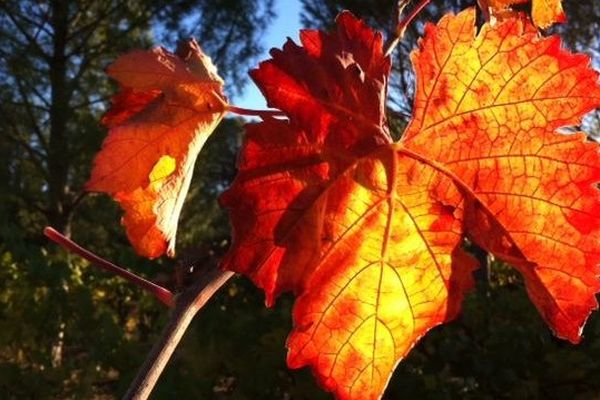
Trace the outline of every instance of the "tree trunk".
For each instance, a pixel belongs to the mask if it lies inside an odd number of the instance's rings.
[[[51,24],[53,29],[53,50],[50,61],[49,70],[51,90],[50,125],[48,160],[48,217],[49,223],[68,237],[70,233],[70,211],[67,205],[69,157],[67,134],[67,123],[69,115],[69,95],[67,89],[67,65],[66,50],[68,31],[68,2],[60,0],[54,0],[52,4]]]
[[[67,134],[67,123],[69,116],[69,95],[67,89],[67,60],[66,53],[68,30],[68,2],[60,0],[53,0],[51,4],[51,22],[53,34],[53,48],[49,63],[49,70],[51,97],[50,106],[50,130],[49,145],[47,157],[48,177],[48,223],[66,236],[70,237],[70,212],[67,202],[68,187],[69,157]],[[51,350],[53,368],[60,367],[63,361],[65,338],[65,323],[61,321],[56,340]]]

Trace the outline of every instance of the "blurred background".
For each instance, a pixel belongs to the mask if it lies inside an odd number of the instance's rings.
[[[349,9],[380,30],[391,32],[394,0],[174,0],[169,2],[146,0],[0,0],[0,399],[113,399],[122,396],[166,321],[169,312],[161,304],[120,279],[108,275],[49,243],[42,235],[43,226],[51,225],[100,255],[164,285],[174,287],[175,264],[200,267],[217,261],[227,248],[230,233],[227,219],[215,200],[235,176],[235,156],[243,134],[243,119],[226,119],[209,140],[196,165],[194,180],[181,219],[178,237],[178,260],[162,259],[150,262],[139,258],[132,252],[119,223],[120,211],[106,195],[81,195],[82,186],[89,176],[92,159],[107,132],[98,122],[117,87],[104,75],[104,68],[119,55],[135,48],[147,48],[160,44],[173,50],[176,40],[194,35],[218,66],[233,104],[249,107],[264,107],[258,91],[249,82],[246,71],[268,56],[268,47],[283,45],[286,35],[296,39],[298,27],[330,28],[339,9]],[[554,338],[527,297],[520,276],[502,262],[492,261],[477,276],[477,287],[465,302],[458,320],[432,330],[398,367],[384,398],[390,399],[600,399],[600,314],[593,314],[585,328],[583,341],[577,347]],[[272,310],[264,308],[263,295],[244,278],[232,279],[196,318],[160,380],[152,399],[326,399],[331,397],[317,388],[309,370],[290,371],[285,367],[285,340],[291,326],[292,296],[283,296]],[[408,56],[427,21],[436,21],[443,13],[472,5],[474,1],[434,1],[413,24],[395,54],[388,117],[399,138],[411,114],[413,77]],[[558,28],[567,47],[590,54],[597,69],[600,63],[600,2],[564,0],[569,24]],[[583,127],[594,136],[600,135],[600,113],[587,116]],[[483,261],[487,256],[473,249]]]

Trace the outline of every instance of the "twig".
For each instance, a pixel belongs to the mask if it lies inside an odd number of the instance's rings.
[[[147,291],[160,301],[169,307],[175,306],[174,296],[170,291],[122,268],[104,259],[79,245],[51,227],[46,227],[43,232],[47,237],[68,251],[77,254],[99,267],[111,273],[119,276]]]
[[[281,111],[277,110],[262,110],[248,109],[231,105],[227,105],[227,110],[234,113],[241,115],[253,116],[257,116],[262,118],[269,117],[283,117],[287,115]]]
[[[82,190],[68,207],[68,210],[67,210],[69,213],[73,211],[81,202],[90,192],[83,191]]]
[[[393,30],[396,35],[398,25],[401,22],[404,11],[408,5],[413,0],[398,0],[395,7],[394,12],[394,20],[393,18],[394,23],[392,27]]]
[[[395,35],[393,39],[385,46],[385,55],[388,56],[391,54],[399,42],[403,37],[407,28],[410,24],[421,11],[429,4],[431,0],[421,0],[420,3],[415,6],[407,16],[399,21],[396,27],[395,31]],[[406,1],[400,1],[398,5],[399,13],[401,13],[406,6],[408,2]]]
[[[177,299],[175,308],[168,323],[163,330],[160,337],[153,347],[125,395],[123,400],[146,400],[149,396],[171,356],[193,318],[213,295],[221,287],[233,276],[234,272],[221,270],[217,265],[206,271],[196,283],[181,294]]]

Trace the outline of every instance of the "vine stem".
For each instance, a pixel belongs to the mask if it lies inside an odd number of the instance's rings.
[[[262,118],[269,117],[284,117],[287,115],[281,111],[277,110],[263,110],[249,109],[236,106],[228,104],[226,107],[227,111],[240,115],[253,116],[257,116]]]
[[[68,251],[76,254],[89,261],[95,265],[113,274],[121,277],[148,292],[161,302],[169,307],[175,306],[174,296],[172,292],[161,286],[155,284],[135,274],[128,271],[122,267],[112,263],[84,248],[51,227],[47,227],[43,230],[45,236]]]
[[[176,305],[169,321],[163,330],[160,337],[153,347],[125,395],[123,400],[146,400],[149,396],[174,351],[194,317],[206,303],[235,273],[228,271],[224,271],[215,265],[204,272],[200,279],[178,296],[176,301]]]
[[[396,27],[395,31],[395,35],[393,39],[386,45],[385,49],[385,56],[389,56],[393,51],[403,37],[407,28],[415,18],[432,0],[421,0],[411,11],[407,16],[399,21]],[[399,13],[401,13],[408,2],[400,0],[398,4]]]

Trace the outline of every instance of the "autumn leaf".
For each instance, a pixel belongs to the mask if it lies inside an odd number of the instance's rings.
[[[581,330],[591,310],[597,308],[595,294],[600,291],[600,201],[596,185],[600,178],[599,146],[587,141],[584,134],[558,130],[580,124],[581,116],[600,105],[598,74],[589,68],[589,58],[562,50],[557,37],[542,38],[521,19],[510,19],[476,30],[474,9],[446,16],[436,25],[426,25],[425,36],[412,56],[417,76],[414,116],[401,141],[393,143],[385,119],[385,100],[391,60],[384,56],[382,37],[346,12],[339,15],[335,32],[301,31],[301,47],[289,41],[251,74],[272,107],[279,108],[289,117],[285,120],[270,118],[248,127],[239,162],[239,175],[220,201],[229,210],[234,229],[232,246],[223,263],[225,268],[246,274],[265,291],[269,306],[281,291],[292,291],[298,296],[293,311],[294,328],[288,340],[288,364],[293,368],[310,365],[322,386],[341,399],[379,399],[396,365],[429,329],[456,316],[465,293],[472,285],[473,259],[461,249],[465,236],[516,267],[523,274],[529,296],[556,334],[573,342],[580,340]]]
[[[600,162],[597,145],[586,141],[583,133],[563,134],[556,131],[562,127],[579,125],[582,116],[600,105],[600,90],[597,73],[590,69],[588,56],[571,54],[561,49],[559,37],[541,38],[515,19],[492,27],[485,24],[475,39],[474,16],[472,10],[455,17],[446,17],[435,27],[430,25],[419,50],[413,56],[417,77],[414,117],[403,138],[406,147],[439,163],[460,181],[469,199],[466,231],[478,244],[511,263],[524,275],[529,294],[545,319],[558,336],[576,343],[590,310],[597,307],[595,296],[599,289],[600,233],[600,207],[596,185],[600,178]]]
[[[128,237],[138,254],[152,259],[166,253],[173,256],[178,219],[191,179],[195,160],[205,141],[221,120],[225,112],[226,101],[222,91],[223,83],[211,61],[202,51],[194,40],[181,43],[175,55],[159,47],[150,51],[135,51],[121,57],[108,68],[108,74],[119,82],[122,87],[121,92],[114,97],[112,109],[103,117],[103,123],[111,128],[95,161],[91,177],[85,188],[90,191],[106,192],[119,202],[125,213],[122,221],[126,228]]]
[[[269,106],[281,109],[290,115],[293,125],[273,119],[249,127],[238,167],[239,175],[234,185],[221,199],[224,206],[229,208],[234,227],[235,244],[225,265],[238,271],[250,274],[258,286],[265,289],[269,305],[282,290],[299,290],[311,271],[304,271],[304,267],[310,265],[310,249],[318,238],[320,226],[311,226],[310,221],[317,221],[320,210],[314,209],[314,217],[306,215],[306,208],[313,204],[327,186],[330,176],[342,173],[359,155],[367,153],[381,144],[391,143],[391,138],[385,127],[384,105],[387,75],[390,69],[390,60],[382,54],[381,37],[346,13],[337,18],[339,22],[338,32],[323,39],[321,32],[306,30],[301,32],[301,39],[305,47],[299,47],[290,40],[285,45],[283,51],[272,50],[273,60],[265,62],[251,74],[267,98]],[[288,246],[276,246],[275,239],[297,244],[297,252]],[[304,224],[295,221],[299,218],[309,222]],[[274,237],[277,232],[281,232],[281,240]],[[357,50],[350,53],[345,50],[353,47]]]
[[[563,10],[561,0],[531,0],[531,8],[532,20],[537,27],[543,28],[547,28],[556,23],[561,23],[566,21],[566,17]],[[510,6],[523,3],[528,3],[530,0],[486,0],[493,14],[499,15],[503,18],[512,13]]]
[[[376,398],[383,391],[396,364],[428,329],[455,317],[465,291],[472,285],[471,273],[475,263],[460,247],[462,236],[463,199],[452,179],[426,163],[407,155],[391,140],[386,123],[384,106],[390,62],[382,53],[382,37],[345,12],[338,19],[338,31],[329,35],[314,31],[301,32],[302,48],[290,42],[252,74],[272,106],[284,110],[291,119],[287,121],[272,119],[248,127],[239,165],[239,174],[233,186],[220,200],[229,209],[234,228],[234,241],[224,267],[248,274],[266,292],[268,305],[282,290],[292,290],[299,295],[294,311],[295,328],[289,339],[288,363],[292,368],[312,364],[321,383],[340,398]]]

